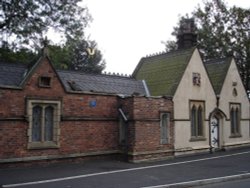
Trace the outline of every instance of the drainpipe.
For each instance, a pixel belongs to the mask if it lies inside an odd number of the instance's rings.
[[[150,95],[150,93],[145,80],[142,80],[143,85],[146,93],[146,97],[149,97]]]
[[[125,125],[125,149],[124,153],[125,151],[125,155],[126,159],[124,160],[128,161],[128,154],[129,146],[128,141],[129,133],[128,128],[129,124],[128,121],[128,117],[127,117],[122,109],[122,107],[121,107],[119,108],[118,109],[118,110],[120,114],[121,115],[123,120],[125,124],[124,127]]]
[[[219,103],[220,95],[216,95],[216,107],[219,108]]]

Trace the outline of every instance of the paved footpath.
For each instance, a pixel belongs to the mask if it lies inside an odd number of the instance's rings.
[[[210,183],[216,183],[225,181],[238,180],[250,178],[250,148],[223,152],[218,152],[211,154],[206,154],[197,156],[181,157],[170,160],[158,162],[135,164],[117,161],[106,161],[101,160],[95,161],[87,161],[83,163],[73,164],[56,164],[44,167],[40,166],[35,167],[0,169],[0,184],[3,188],[8,187],[22,187],[32,188],[30,187],[40,188],[44,187],[48,188],[52,187],[67,188],[89,188],[101,187],[108,188],[148,188],[171,187],[183,187],[198,186]]]

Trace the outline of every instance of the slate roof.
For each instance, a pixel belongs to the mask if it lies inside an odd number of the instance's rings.
[[[137,80],[145,80],[152,96],[173,96],[176,90],[188,63],[193,53],[196,48],[193,48],[178,50],[147,57],[142,58],[134,72],[133,75]]]
[[[15,87],[19,86],[20,83],[24,77],[25,71],[26,73],[27,68],[26,66],[21,64],[5,63],[0,63],[0,86]]]
[[[230,64],[232,60],[232,58],[222,58],[218,59],[215,59],[205,62],[205,66],[207,70],[208,74],[209,77],[213,86],[214,90],[216,94],[220,94],[225,78],[229,68]]]
[[[138,81],[132,78],[120,76],[111,75],[97,74],[88,74],[81,72],[71,71],[67,71],[59,70],[61,71],[57,71],[67,91],[73,90],[77,91],[81,91],[99,93],[121,94],[128,95],[136,94],[137,95],[146,95],[144,87],[142,81]]]
[[[139,95],[147,95],[142,81],[138,81],[133,78],[120,76],[109,75],[89,74],[81,72],[76,71],[72,71],[56,70],[59,77],[63,84],[66,91],[70,92],[74,91],[83,92],[88,92],[108,94]],[[0,63],[0,87],[9,87],[20,88],[22,87],[22,83],[32,69],[26,65],[18,64],[4,63]],[[34,66],[38,64],[36,63]]]

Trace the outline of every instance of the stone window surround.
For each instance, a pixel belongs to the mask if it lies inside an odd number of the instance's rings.
[[[160,112],[160,144],[169,144],[170,140],[170,112]],[[162,138],[162,131],[165,129],[161,128],[164,126],[162,126],[163,122],[163,116],[166,115],[167,115],[167,122],[166,126],[167,134],[165,139]]]
[[[60,132],[60,128],[61,110],[61,101],[59,100],[51,100],[45,99],[47,100],[39,99],[27,99],[27,119],[29,123],[29,126],[27,134],[28,138],[28,146],[27,144],[28,149],[42,149],[55,148],[59,148],[60,146],[59,142]],[[43,107],[51,105],[54,106],[54,114],[53,123],[54,121],[53,128],[53,141],[46,141],[36,142],[32,142],[32,116],[33,108],[35,105],[39,105],[39,106]]]
[[[205,133],[205,101],[192,100],[191,99],[189,103],[190,105],[189,109],[190,115],[190,129],[191,133],[190,136],[191,134],[190,142],[199,141],[204,141],[207,139],[204,137]],[[192,135],[192,109],[194,105],[197,108],[195,109],[199,109],[200,106],[202,109],[202,135],[198,135],[198,132],[196,136]],[[198,129],[197,127],[196,129]]]
[[[241,124],[240,126],[241,120],[241,104],[239,103],[229,103],[229,107],[230,119],[230,136],[228,137],[233,138],[235,138],[242,137],[241,132]],[[238,131],[239,132],[234,132],[233,134],[232,129],[232,121],[231,112],[232,108],[237,109],[238,109],[238,114],[237,125],[235,125],[239,127],[237,127]]]

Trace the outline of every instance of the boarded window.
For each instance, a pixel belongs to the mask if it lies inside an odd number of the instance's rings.
[[[161,144],[165,144],[169,142],[168,139],[169,141],[169,129],[170,119],[169,115],[170,117],[169,113],[162,113],[161,115],[160,126],[161,142]]]

